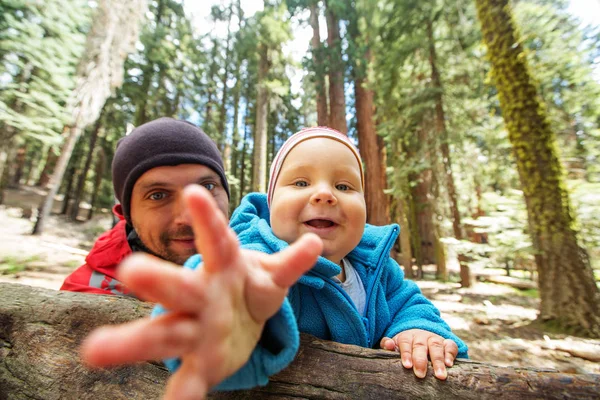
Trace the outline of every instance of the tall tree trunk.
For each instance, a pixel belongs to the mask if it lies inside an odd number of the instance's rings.
[[[102,181],[106,167],[106,154],[103,148],[101,147],[97,150],[96,160],[94,182],[94,189],[92,192],[92,197],[90,201],[90,208],[88,213],[87,220],[91,220],[93,216],[94,207],[96,206],[96,201],[101,188]]]
[[[151,57],[147,57],[147,64],[142,69],[143,78],[140,90],[141,94],[137,100],[136,109],[134,120],[134,125],[137,126],[141,125],[149,121],[148,108],[148,100],[150,97],[150,88],[155,72],[155,62]],[[159,38],[158,36],[163,34],[161,29],[165,0],[158,0],[158,3],[155,16],[156,26],[154,40],[150,42],[152,47],[145,52],[149,55],[152,53],[156,42]]]
[[[253,176],[252,190],[256,192],[266,192],[267,154],[267,127],[268,111],[269,93],[265,83],[269,69],[268,49],[266,45],[263,44],[259,45],[259,56],[260,54],[258,77],[258,91],[256,107],[256,126],[254,134]]]
[[[102,127],[103,119],[101,115],[96,122],[89,139],[88,150],[86,157],[85,164],[80,174],[74,196],[73,203],[69,217],[70,220],[76,221],[79,213],[79,205],[84,192],[85,184],[89,170],[92,164],[93,156],[99,133]]]
[[[231,40],[231,22],[233,14],[233,1],[229,7],[229,13],[227,29],[227,35],[225,53],[224,73],[221,80],[223,85],[222,97],[219,114],[219,121],[218,132],[219,136],[218,146],[221,153],[225,153],[226,144],[228,143],[226,131],[227,111],[227,107],[228,89],[227,82],[229,78],[229,59],[231,55],[231,48],[230,44]],[[230,164],[230,158],[225,156],[225,165]],[[230,169],[227,167],[226,171]]]
[[[25,140],[17,150],[16,154],[16,158],[14,164],[14,172],[11,178],[9,186],[16,188],[20,187],[20,182],[23,176],[24,171],[27,152],[27,143]]]
[[[440,144],[440,148],[442,156],[442,164],[444,168],[445,178],[445,182],[449,199],[450,210],[452,215],[453,234],[458,241],[463,239],[462,228],[455,183],[452,168],[452,164],[448,140],[449,140],[445,121],[445,115],[443,99],[443,88],[439,72],[437,66],[437,57],[433,32],[433,23],[429,18],[426,25],[429,44],[429,58],[431,69],[431,74],[432,84],[435,91],[435,130]],[[464,287],[470,287],[472,283],[470,270],[463,256],[459,254],[461,285]]]
[[[49,146],[47,153],[46,161],[37,181],[35,185],[41,188],[46,189],[50,181],[52,171],[54,170],[58,157],[54,150],[53,146]],[[66,133],[66,126],[65,131]]]
[[[240,165],[240,202],[244,195],[245,195],[246,185],[247,184],[246,179],[246,159],[248,148],[248,132],[245,128],[244,133],[242,155]]]
[[[239,148],[240,137],[239,128],[239,113],[240,103],[241,81],[241,76],[239,72],[240,67],[240,63],[236,62],[236,83],[233,89],[233,124],[231,154],[231,167],[229,171],[231,175],[239,179],[240,177],[238,174],[239,168],[238,164],[240,151]],[[239,203],[240,197],[242,190],[241,186],[237,188],[235,187],[230,188],[231,192],[231,202],[236,208]]]
[[[374,118],[374,112],[373,91],[364,87],[366,83],[362,73],[355,68],[355,74],[360,75],[355,78],[355,100],[359,148],[365,167],[365,196],[367,208],[367,222],[374,225],[389,225],[389,197],[384,192],[387,186],[386,171],[386,162],[385,147],[382,138],[377,135]],[[367,50],[366,60],[370,60],[370,51]]]
[[[51,189],[42,204],[32,234],[42,234],[44,222],[50,213],[56,193],[61,182],[70,157],[82,130],[97,119],[107,99],[113,90],[122,84],[125,57],[134,47],[138,34],[139,21],[145,12],[146,6],[145,0],[124,1],[120,0],[103,0],[98,2],[96,13],[86,40],[86,52],[78,67],[77,85],[70,100],[71,116],[71,123],[68,130],[69,134],[65,142],[49,185]]]
[[[329,126],[347,135],[345,95],[344,94],[344,63],[342,57],[342,53],[338,17],[333,10],[331,6],[332,1],[329,0],[325,2],[327,7],[326,16],[328,33],[328,37],[329,69],[329,103],[330,107]]]
[[[541,305],[539,318],[543,321],[550,321],[556,326],[570,329],[578,333],[598,337],[600,333],[600,292],[596,285],[588,254],[578,243],[575,228],[575,219],[572,213],[569,197],[565,184],[564,173],[558,157],[555,138],[547,118],[545,109],[530,74],[507,0],[476,0],[477,11],[492,67],[492,74],[498,93],[503,116],[512,146],[528,212],[529,229],[536,252],[535,258],[538,270]]]
[[[24,181],[25,185],[29,185],[29,184],[38,164],[39,160],[40,150],[40,143],[34,143],[32,148],[28,149],[27,156],[26,166],[25,168],[26,172],[24,177]]]
[[[214,86],[215,76],[218,72],[219,65],[217,60],[218,48],[218,42],[217,38],[213,38],[213,46],[211,52],[211,64],[209,68],[209,72],[207,92],[207,101],[205,111],[205,115],[203,124],[203,128],[210,137],[214,140],[218,140],[217,134],[213,128],[213,117],[212,113],[214,92],[215,91]]]
[[[62,207],[60,213],[62,215],[66,215],[70,209],[69,205],[70,205],[73,189],[73,184],[77,175],[78,166],[79,162],[79,155],[75,154],[70,161],[70,165],[67,170],[63,181],[64,189],[63,202]],[[65,181],[67,185],[64,185]]]
[[[0,204],[4,204],[5,198],[5,189],[9,186],[11,169],[10,160],[14,158],[16,151],[12,144],[15,140],[14,137],[5,141],[1,155],[4,160],[2,164],[2,170],[0,173]]]
[[[412,188],[412,197],[415,216],[415,228],[418,233],[420,253],[420,264],[432,264],[435,260],[435,256],[433,246],[434,242],[433,229],[433,213],[431,201],[431,185],[432,173],[431,169],[426,169],[413,177],[412,181],[417,183]]]
[[[315,87],[317,95],[316,101],[317,103],[317,122],[319,126],[327,126],[329,121],[329,117],[327,95],[327,90],[325,82],[325,70],[322,57],[323,53],[323,49],[320,38],[319,15],[319,8],[318,1],[313,1],[310,5],[310,24],[313,31],[313,35],[311,41],[312,58],[314,67],[315,77]]]
[[[39,209],[38,217],[34,226],[32,233],[34,235],[42,234],[45,221],[50,214],[54,200],[60,186],[66,168],[76,143],[81,131],[81,128],[74,126],[69,129],[69,135],[63,147],[61,154],[58,159],[54,172],[51,177],[49,184],[49,191]]]
[[[230,207],[236,208],[239,204],[241,199],[241,194],[243,191],[243,177],[238,174],[240,170],[239,162],[240,156],[239,146],[241,137],[239,128],[240,108],[240,102],[242,87],[242,77],[241,73],[242,57],[238,52],[235,52],[236,63],[234,67],[235,83],[233,90],[233,122],[232,141],[231,164],[230,174],[240,180],[240,184],[236,187],[230,187],[231,193]],[[237,0],[237,5],[236,5],[239,22],[238,33],[243,27],[243,11],[241,5],[241,1]]]

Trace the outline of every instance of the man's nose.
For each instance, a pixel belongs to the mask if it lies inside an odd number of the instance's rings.
[[[188,208],[185,204],[183,198],[179,198],[175,205],[174,214],[174,220],[175,224],[186,225],[191,226],[192,224],[191,216]]]
[[[315,205],[320,204],[337,205],[337,199],[334,194],[331,187],[328,185],[322,184],[324,185],[319,185],[315,187],[315,191],[312,195],[310,199],[311,204]]]

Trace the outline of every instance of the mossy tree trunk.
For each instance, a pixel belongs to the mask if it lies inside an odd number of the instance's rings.
[[[537,253],[535,257],[538,270],[541,301],[540,319],[582,334],[600,336],[600,293],[595,283],[588,254],[577,242],[573,216],[555,141],[545,110],[527,66],[526,58],[518,38],[508,0],[476,0],[477,10],[492,67],[492,75],[497,88],[504,120],[509,134],[527,207],[530,233]]]

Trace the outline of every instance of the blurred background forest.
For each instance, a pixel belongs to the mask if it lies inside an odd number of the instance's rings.
[[[265,191],[269,164],[285,139],[305,126],[327,125],[349,135],[359,147],[365,163],[369,222],[375,224],[400,223],[402,229],[396,256],[409,277],[433,277],[470,286],[475,278],[505,275],[504,282],[537,293],[538,281],[542,280],[542,314],[553,320],[554,307],[564,307],[556,292],[581,293],[589,299],[573,301],[573,306],[587,311],[566,325],[586,334],[600,330],[597,283],[600,279],[600,24],[600,1],[514,0],[508,10],[516,36],[506,36],[528,72],[527,81],[538,93],[521,100],[510,94],[511,80],[501,78],[502,61],[489,51],[507,34],[493,8],[503,1],[485,0],[292,0],[185,2],[181,0],[42,0],[0,0],[0,203],[9,191],[44,194],[45,200],[24,212],[38,221],[33,229],[39,234],[51,209],[64,216],[62,221],[82,222],[114,206],[110,166],[117,141],[135,126],[162,116],[182,117],[198,125],[214,139],[223,154],[232,193],[231,210],[250,191]],[[526,109],[533,98],[544,123],[516,115],[514,109]],[[550,157],[547,165],[534,158],[538,141]],[[532,138],[529,143],[519,142],[519,132]],[[592,313],[596,322],[580,323]]]

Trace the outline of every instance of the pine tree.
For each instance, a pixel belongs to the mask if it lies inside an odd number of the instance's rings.
[[[546,111],[532,78],[521,46],[508,0],[476,0],[478,15],[492,67],[492,74],[499,96],[502,113],[513,149],[528,211],[529,229],[536,252],[535,258],[538,270],[541,302],[540,319],[591,336],[600,336],[600,292],[596,286],[587,252],[578,244],[568,192],[565,187],[563,170],[559,161],[554,134],[547,118]]]
[[[41,207],[40,212],[32,233],[41,234],[43,230],[43,225],[50,212],[56,194],[71,154],[82,130],[97,119],[106,100],[110,95],[112,90],[122,84],[123,74],[123,65],[126,55],[131,51],[138,36],[138,25],[146,7],[144,0],[131,1],[106,0],[99,2],[92,26],[86,40],[86,51],[78,67],[78,75],[76,87],[71,97],[69,104],[71,119],[69,126],[69,133],[52,176],[49,191]]]

